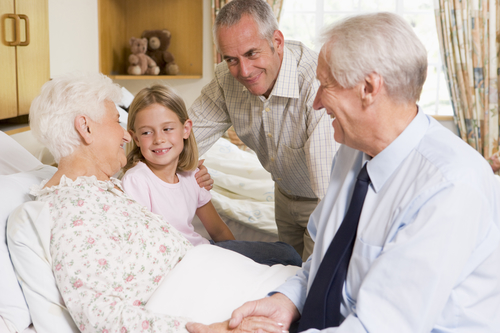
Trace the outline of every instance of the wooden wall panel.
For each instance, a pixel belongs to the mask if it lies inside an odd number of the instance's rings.
[[[0,71],[1,75],[0,84],[0,119],[10,118],[17,116],[17,91],[16,87],[17,83],[16,76],[16,48],[8,45],[8,42],[12,42],[15,40],[14,27],[14,20],[7,17],[8,14],[13,14],[15,13],[13,1],[0,1],[1,38],[0,49]]]
[[[17,46],[18,76],[18,81],[19,115],[29,114],[29,109],[32,101],[40,92],[41,86],[50,79],[49,36],[48,13],[48,0],[18,0],[16,3],[16,10],[17,14],[23,14],[28,16],[29,20],[30,40],[29,45],[25,46]],[[21,20],[22,40],[26,40],[25,21]]]

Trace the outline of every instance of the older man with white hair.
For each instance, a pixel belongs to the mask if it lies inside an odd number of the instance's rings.
[[[265,316],[281,324],[284,330],[298,320],[297,331],[365,332],[498,332],[500,328],[500,246],[499,215],[500,189],[487,162],[473,149],[422,111],[416,104],[426,77],[427,65],[426,51],[408,23],[395,14],[379,13],[349,18],[328,29],[325,34],[326,40],[319,57],[317,76],[321,85],[314,103],[316,109],[324,108],[333,119],[336,141],[343,143],[334,160],[330,184],[326,195],[311,216],[308,227],[315,244],[313,254],[298,273],[265,299],[247,303],[234,312],[228,326],[234,328],[247,316]],[[187,325],[191,331],[203,331],[207,327]],[[263,330],[276,331],[272,326],[262,326]]]

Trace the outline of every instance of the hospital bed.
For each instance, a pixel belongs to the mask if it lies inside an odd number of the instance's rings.
[[[78,332],[58,292],[51,270],[47,239],[43,237],[44,213],[38,209],[28,191],[31,186],[51,177],[55,170],[53,158],[48,150],[36,141],[29,130],[10,136],[0,131],[0,240],[0,329],[0,333],[14,332],[19,333]],[[297,267],[277,265],[271,267],[260,265],[238,254],[207,244],[192,250],[165,279],[147,304],[152,311],[191,317],[195,321],[209,323],[227,319],[233,309],[248,300],[261,298],[297,271]],[[237,239],[246,240],[277,241],[277,233],[274,218],[274,186],[270,175],[263,169],[255,155],[250,152],[242,151],[225,139],[220,139],[203,157],[215,184],[212,194],[212,202]],[[6,242],[6,224],[10,215],[11,221],[24,237],[15,244],[26,257],[21,258],[14,269]],[[208,236],[198,219],[193,224],[201,234]],[[15,208],[25,202],[30,209],[21,212]],[[171,301],[167,304],[163,301],[167,298]]]

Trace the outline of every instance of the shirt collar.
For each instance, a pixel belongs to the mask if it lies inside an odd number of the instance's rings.
[[[418,106],[418,112],[416,116],[401,134],[386,148],[372,159],[367,166],[368,173],[373,187],[376,192],[380,191],[386,182],[394,172],[419,143],[430,125],[430,120]]]
[[[290,98],[300,98],[300,94],[299,87],[297,71],[297,61],[295,56],[285,45],[283,59],[277,79],[269,97],[269,98],[274,95],[275,96]],[[247,87],[243,86],[243,91],[247,91]],[[265,98],[261,96],[259,97]]]

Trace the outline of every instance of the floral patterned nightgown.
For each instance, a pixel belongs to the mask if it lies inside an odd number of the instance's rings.
[[[31,190],[38,200],[48,202],[53,221],[51,235],[50,251],[53,262],[53,270],[57,284],[66,306],[77,326],[83,332],[186,332],[185,325],[189,319],[156,314],[149,311],[144,307],[150,297],[164,277],[170,272],[192,246],[180,233],[158,215],[152,213],[119,190],[122,182],[113,178],[109,181],[99,181],[94,177],[79,177],[74,181],[62,175],[59,185],[43,189],[46,181]]]

